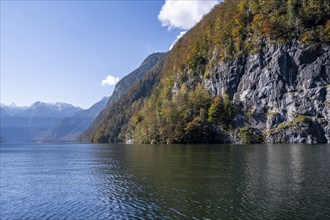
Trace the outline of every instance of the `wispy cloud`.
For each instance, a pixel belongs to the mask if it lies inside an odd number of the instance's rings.
[[[169,30],[176,28],[182,29],[183,30],[187,30],[193,27],[196,23],[200,21],[202,17],[212,9],[215,5],[219,3],[219,0],[184,0],[186,1],[180,0],[166,0],[159,13],[158,18],[164,27],[168,27]]]
[[[119,82],[120,78],[119,77],[111,76],[113,75],[108,75],[105,77],[106,78],[102,80],[101,83],[102,86],[113,86],[117,84]]]

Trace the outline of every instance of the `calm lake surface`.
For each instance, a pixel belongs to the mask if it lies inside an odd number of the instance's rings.
[[[109,145],[65,144],[1,143],[0,219],[169,219],[330,219],[330,145]]]

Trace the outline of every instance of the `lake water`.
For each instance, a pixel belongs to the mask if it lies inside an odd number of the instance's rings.
[[[330,219],[330,145],[110,145],[64,144],[1,143],[0,213],[2,219],[166,219]]]

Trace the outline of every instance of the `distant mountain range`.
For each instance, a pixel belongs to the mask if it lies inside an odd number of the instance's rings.
[[[75,132],[81,132],[88,127],[88,126],[105,106],[107,102],[108,98],[104,98],[87,110],[65,103],[51,103],[37,102],[28,107],[22,107],[14,105],[1,105],[0,111],[1,115],[1,140],[4,141],[73,141],[80,133],[75,136]],[[70,122],[70,124],[66,126],[66,122]]]
[[[53,103],[35,102],[35,103],[28,107],[24,107],[13,105],[15,104],[9,105],[1,105],[1,112],[3,112],[7,113],[7,116],[18,117],[30,117],[28,118],[39,117],[44,118],[51,117],[60,118],[69,116],[73,114],[78,111],[83,110],[79,107],[76,107],[70,104],[57,102],[58,103]]]
[[[48,141],[75,141],[80,134],[89,126],[101,111],[106,107],[109,97],[104,97],[102,100],[96,103],[87,110],[81,110],[76,112],[69,116],[63,118],[56,123],[47,131],[43,133],[42,139]]]

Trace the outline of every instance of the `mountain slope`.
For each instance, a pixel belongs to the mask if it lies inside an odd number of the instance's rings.
[[[330,142],[330,6],[328,0],[310,1],[286,0],[227,0],[217,6],[192,29],[177,42],[157,71],[157,80],[145,87],[144,78],[130,89],[129,96],[124,96],[117,101],[118,105],[106,108],[107,116],[103,115],[101,122],[89,136],[88,140],[95,142],[118,141],[150,143],[158,142],[177,143],[240,142],[246,143],[257,142],[304,142],[311,143]],[[134,95],[148,88],[148,92],[141,96]]]
[[[146,93],[149,93],[152,86],[159,79],[157,72],[161,65],[160,63],[162,63],[166,54],[162,53],[155,53],[148,56],[138,68],[119,81],[116,86],[115,89],[108,102],[106,109],[102,111],[94,121],[89,127],[77,140],[90,142],[92,138],[94,139],[93,135],[97,129],[101,129],[105,132],[110,129],[119,134],[120,130],[121,124],[125,124],[129,118],[129,116],[125,116],[118,118],[112,116],[118,116],[117,112],[121,112],[124,113],[131,104],[136,100],[146,95]],[[108,119],[114,121],[109,126],[113,126],[112,128],[108,127]],[[94,138],[99,140],[103,139],[104,135]],[[142,77],[145,80],[141,80]]]
[[[109,97],[104,97],[103,99],[93,105],[88,109],[79,111],[73,114],[72,116],[63,118],[57,123],[49,130],[41,135],[40,138],[42,137],[42,140],[53,141],[75,141],[79,135],[81,135],[85,129],[89,128],[88,127],[102,110],[106,107],[107,103],[108,103]]]
[[[159,60],[160,59],[164,56],[164,53],[153,53],[146,58],[138,68],[129,74],[119,81],[115,87],[114,91],[109,100],[108,105],[109,106],[111,105],[127,92],[128,88],[130,88],[134,83],[142,78],[148,71],[154,67]]]

